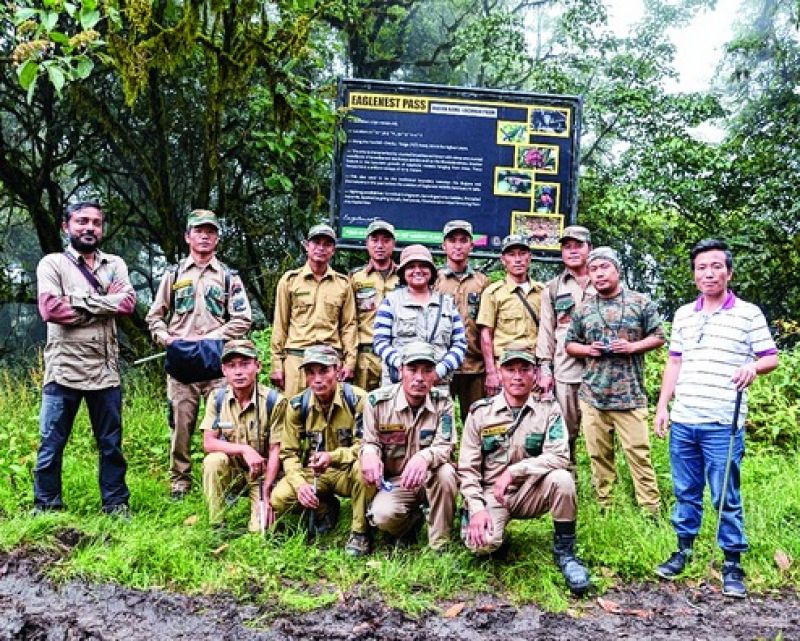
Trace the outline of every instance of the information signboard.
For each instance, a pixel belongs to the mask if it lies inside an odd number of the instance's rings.
[[[368,223],[379,217],[396,226],[398,244],[420,243],[440,247],[442,226],[450,219],[466,219],[473,224],[477,253],[498,255],[503,237],[510,233],[527,233],[536,252],[544,255],[558,251],[558,238],[563,227],[576,221],[576,211],[581,99],[577,97],[416,84],[348,79],[340,82],[338,104],[341,119],[337,139],[331,200],[334,225],[344,247],[362,247]]]

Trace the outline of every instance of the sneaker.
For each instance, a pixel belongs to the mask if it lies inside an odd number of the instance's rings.
[[[127,521],[131,521],[131,512],[127,503],[120,503],[118,504],[102,506],[102,511],[105,515]]]
[[[56,513],[65,511],[65,506],[62,504],[34,504],[30,515],[34,517],[49,514]]]
[[[361,557],[369,554],[371,550],[371,542],[368,534],[352,532],[350,537],[344,548],[347,555],[354,557]]]
[[[747,595],[747,590],[744,581],[745,574],[743,568],[738,563],[726,561],[723,565],[722,572],[722,583],[723,581],[722,594],[725,596],[735,598],[745,598]]]
[[[668,560],[656,567],[655,572],[657,576],[666,580],[674,580],[684,571],[686,564],[691,556],[691,549],[684,549],[673,553]]]

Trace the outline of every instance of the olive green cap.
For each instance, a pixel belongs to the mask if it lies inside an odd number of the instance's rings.
[[[231,340],[225,343],[220,361],[224,362],[228,359],[236,355],[257,360],[259,359],[258,351],[255,345],[251,340],[243,339],[238,339],[234,340]]]
[[[505,237],[502,242],[502,253],[504,253],[512,247],[522,247],[530,251],[530,240],[528,236],[521,234],[510,234]]]
[[[472,239],[473,235],[473,228],[470,222],[463,220],[454,220],[446,223],[443,229],[443,238],[447,238],[449,234],[455,231],[463,231],[468,234]]]
[[[614,264],[617,270],[621,271],[621,263],[618,254],[613,248],[607,246],[603,246],[594,249],[590,252],[587,261],[587,265],[597,260],[606,260]]]
[[[428,343],[421,341],[413,341],[405,346],[402,352],[402,357],[401,361],[403,365],[423,361],[429,362],[435,365],[437,361],[435,354],[434,347]]]
[[[571,239],[586,243],[591,243],[591,232],[586,228],[581,226],[573,225],[574,226],[569,226],[564,229],[559,239],[559,242],[563,242],[564,240]]]
[[[500,356],[499,363],[501,366],[515,360],[522,360],[536,366],[537,362],[535,354],[530,350],[523,348],[514,348],[513,346],[504,350]]]
[[[325,236],[331,238],[335,243],[337,239],[334,229],[330,225],[326,224],[318,224],[311,227],[308,232],[306,239],[309,240],[319,236]]]
[[[190,214],[187,220],[187,231],[195,227],[206,224],[213,225],[218,231],[222,228],[215,213],[211,210],[199,209],[195,209]]]
[[[335,366],[339,365],[340,361],[337,351],[332,347],[328,345],[320,344],[322,345],[315,345],[305,349],[301,366],[302,367],[312,364],[319,364],[327,366]]]
[[[378,231],[383,231],[395,238],[395,230],[394,226],[390,223],[386,221],[380,219],[376,219],[369,224],[366,231],[366,235],[367,237]]]

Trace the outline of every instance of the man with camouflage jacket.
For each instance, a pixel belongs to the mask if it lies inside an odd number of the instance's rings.
[[[660,497],[651,460],[647,418],[647,399],[644,386],[644,354],[663,345],[665,341],[661,319],[655,306],[647,295],[627,289],[620,283],[620,261],[615,251],[609,247],[600,247],[593,250],[588,256],[589,276],[597,294],[586,299],[573,316],[565,340],[567,354],[585,359],[586,367],[579,393],[583,432],[591,461],[592,480],[601,507],[610,508],[616,475],[614,460],[614,432],[618,434],[631,472],[637,501],[643,510],[654,515],[658,514]]]

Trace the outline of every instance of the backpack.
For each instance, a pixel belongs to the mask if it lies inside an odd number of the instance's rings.
[[[216,416],[213,424],[212,429],[217,431],[219,438],[222,438],[222,431],[219,426],[222,406],[226,391],[228,386],[222,386],[216,389],[214,404],[215,404]],[[266,406],[268,421],[271,416],[273,410],[279,399],[279,394],[275,389],[269,388],[266,400]],[[256,424],[260,429],[260,406],[257,397],[256,402]],[[267,432],[265,442],[268,442],[270,434],[269,425],[267,425]]]
[[[355,409],[358,402],[358,398],[355,393],[352,386],[348,383],[342,383],[342,389],[345,402],[351,414],[355,416]],[[312,390],[308,387],[301,395],[300,414],[301,424],[304,429],[310,407]]]

